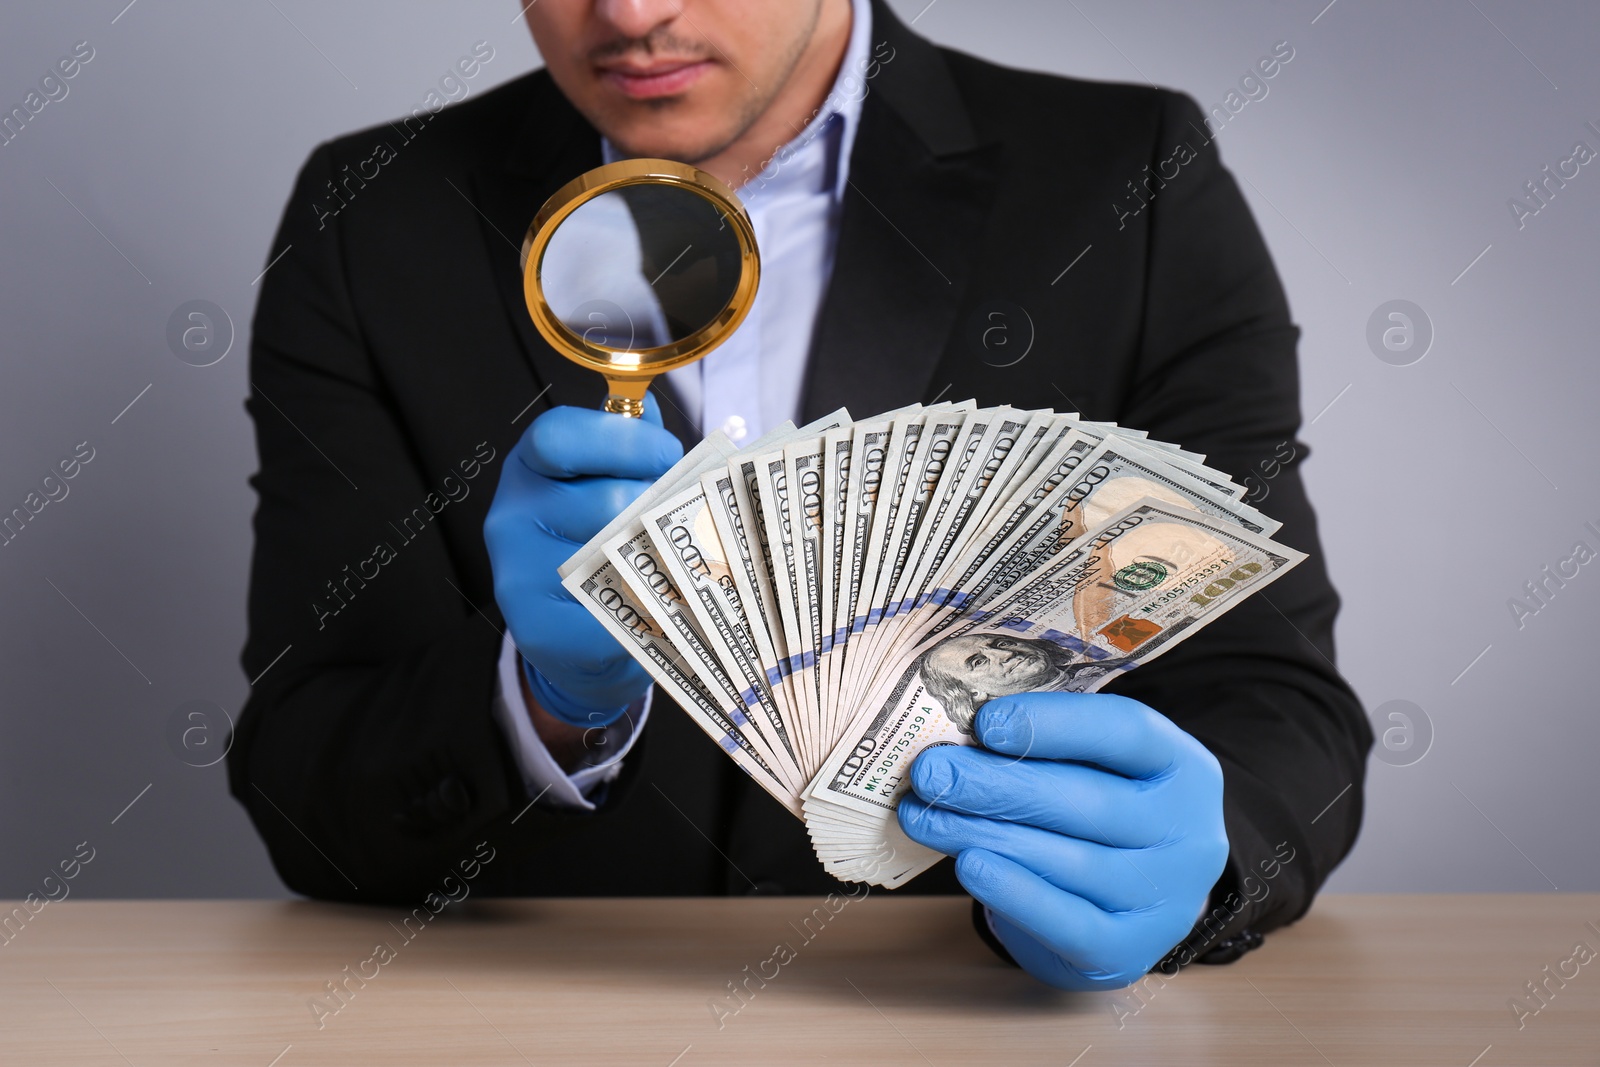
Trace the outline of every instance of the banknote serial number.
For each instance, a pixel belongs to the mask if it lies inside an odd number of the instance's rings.
[[[903,725],[901,736],[881,755],[878,763],[862,787],[864,791],[876,793],[893,793],[901,781],[901,776],[896,775],[892,778],[886,778],[888,773],[911,746],[928,720],[926,715],[919,714],[911,716]],[[931,711],[931,708],[924,707],[922,711]]]
[[[1152,611],[1160,608],[1183,596],[1200,584],[1208,581],[1211,576],[1233,563],[1232,559],[1216,560],[1203,569],[1185,578],[1182,582],[1163,592],[1147,606],[1146,611]]]
[[[1241,565],[1225,576],[1214,579],[1198,592],[1189,596],[1190,602],[1200,607],[1205,607],[1234,587],[1243,584],[1262,572],[1264,568],[1261,563],[1252,561]],[[1186,580],[1179,586],[1165,592],[1146,608],[1147,612],[1158,608],[1189,591],[1212,575],[1233,564],[1234,560],[1219,560]]]

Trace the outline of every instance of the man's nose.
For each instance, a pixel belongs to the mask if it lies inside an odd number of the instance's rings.
[[[644,39],[658,27],[671,22],[679,16],[687,5],[687,0],[681,3],[676,0],[596,0],[594,14],[613,28],[621,35],[631,39]]]

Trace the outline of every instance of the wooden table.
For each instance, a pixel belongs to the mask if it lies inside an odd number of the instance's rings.
[[[995,960],[971,932],[966,901],[873,895],[827,908],[808,899],[495,902],[475,899],[449,905],[425,924],[395,909],[284,902],[65,902],[47,904],[0,948],[0,1064],[433,1065],[606,1063],[688,1067],[709,1063],[968,1064],[972,1063],[1386,1065],[1600,1064],[1600,959],[1571,963],[1578,942],[1600,953],[1600,895],[1359,895],[1323,897],[1305,920],[1230,967],[1196,967],[1135,993],[1076,995],[1052,991]],[[1543,978],[1549,991],[1542,1007],[1524,987]],[[1520,994],[1530,1010],[1519,1022],[1509,1003]],[[345,994],[335,1000],[326,983],[342,981]]]

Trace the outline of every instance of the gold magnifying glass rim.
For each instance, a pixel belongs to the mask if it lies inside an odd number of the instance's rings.
[[[753,225],[733,190],[715,176],[690,165],[668,160],[645,158],[618,161],[589,171],[568,182],[548,198],[528,228],[521,249],[525,301],[536,328],[552,346],[576,362],[616,380],[647,379],[689,363],[709,352],[729,336],[748,314],[759,284],[760,266]],[[607,192],[642,183],[683,186],[713,204],[730,223],[740,247],[741,272],[734,293],[716,317],[687,336],[664,345],[630,350],[592,343],[566,326],[545,301],[539,276],[545,249],[562,221],[587,202]]]

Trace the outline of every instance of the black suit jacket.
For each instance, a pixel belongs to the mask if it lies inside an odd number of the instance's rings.
[[[558,186],[601,161],[598,135],[538,71],[419,123],[380,127],[319,146],[302,170],[271,253],[254,325],[251,399],[261,459],[245,670],[256,681],[229,756],[232,791],[252,815],[286,884],[314,898],[415,902],[486,840],[496,852],[475,883],[478,892],[530,895],[818,893],[837,887],[815,861],[801,825],[751,783],[685,716],[662,700],[598,814],[568,814],[531,803],[490,706],[502,629],[481,529],[502,459],[532,418],[554,404],[597,405],[602,382],[554,353],[534,331],[523,304],[517,246],[535,210]],[[806,419],[846,404],[859,416],[936,397],[1078,410],[1184,444],[1241,479],[1300,445],[1295,330],[1268,253],[1191,100],[1170,92],[1014,71],[930,45],[878,4],[873,38],[883,61],[862,107],[832,274],[804,380]],[[1336,598],[1320,558],[1313,515],[1293,461],[1262,483],[1285,540],[1312,559],[1167,656],[1112,687],[1158,708],[1207,745],[1223,763],[1232,862],[1220,888],[1241,885],[1254,898],[1229,924],[1267,929],[1297,917],[1357,835],[1369,729],[1359,705],[1332,665]],[[959,892],[948,862],[904,891]],[[996,301],[1006,302],[1010,345],[984,344]],[[1263,893],[1241,880],[1294,850]],[[667,396],[668,428],[694,439]]]

